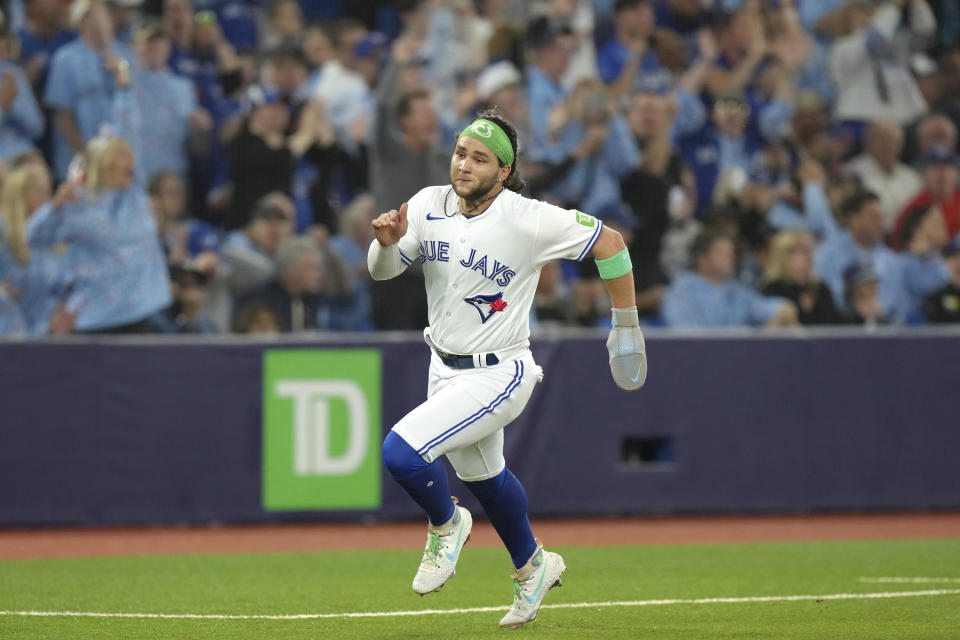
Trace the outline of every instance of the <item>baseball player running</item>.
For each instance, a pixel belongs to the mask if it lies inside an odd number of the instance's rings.
[[[447,474],[440,457],[446,455],[457,474],[477,498],[514,562],[514,602],[499,625],[516,628],[535,619],[547,590],[560,585],[565,568],[563,557],[547,550],[535,539],[528,520],[526,492],[506,466],[503,454],[503,429],[522,412],[542,374],[529,349],[529,314],[542,265],[557,258],[594,258],[612,300],[613,326],[606,344],[614,382],[627,391],[641,388],[647,374],[644,338],[639,327],[630,257],[620,234],[590,215],[519,196],[524,184],[516,172],[517,140],[515,128],[495,112],[486,112],[459,134],[451,160],[449,185],[424,188],[398,209],[380,215],[372,224],[375,237],[367,256],[371,276],[379,281],[400,275],[415,260],[422,263],[427,291],[429,323],[423,335],[432,351],[427,399],[394,425],[383,444],[383,459],[390,474],[429,515],[427,544],[412,587],[420,595],[439,590],[453,574],[472,527],[472,514],[450,496]]]

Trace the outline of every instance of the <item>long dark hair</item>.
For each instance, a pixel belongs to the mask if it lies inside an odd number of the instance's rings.
[[[519,193],[523,190],[526,184],[519,174],[517,164],[519,151],[517,133],[515,127],[507,120],[502,116],[497,108],[493,107],[482,111],[477,116],[478,119],[485,119],[494,123],[502,129],[506,134],[512,146],[514,157],[513,163],[509,165],[511,168],[510,174],[504,182],[503,186],[512,191]],[[503,162],[498,159],[500,167],[507,166]]]

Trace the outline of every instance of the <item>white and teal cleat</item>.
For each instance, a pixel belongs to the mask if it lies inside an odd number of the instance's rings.
[[[540,544],[531,559],[523,568],[513,571],[514,587],[514,603],[499,623],[501,627],[517,628],[536,619],[538,611],[547,592],[554,587],[561,586],[562,575],[567,570],[561,555],[544,550]]]
[[[457,562],[463,547],[470,538],[472,527],[472,516],[466,508],[456,505],[454,515],[450,522],[436,527],[431,525],[428,528],[428,536],[421,563],[412,583],[413,590],[421,596],[439,590],[455,574]]]

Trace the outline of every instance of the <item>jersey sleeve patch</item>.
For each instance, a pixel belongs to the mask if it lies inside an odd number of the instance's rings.
[[[577,221],[580,225],[591,228],[596,225],[596,218],[592,216],[579,211],[575,211]]]

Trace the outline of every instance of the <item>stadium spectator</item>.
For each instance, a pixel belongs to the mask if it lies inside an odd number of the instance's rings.
[[[175,73],[191,80],[196,88],[199,104],[212,113],[215,109],[217,100],[222,96],[232,94],[243,82],[243,72],[236,50],[224,35],[214,12],[207,10],[194,13],[192,0],[163,0],[162,19],[164,29],[171,39],[172,49],[169,64]]]
[[[613,113],[604,85],[597,80],[585,79],[576,86],[569,100],[569,121],[558,133],[558,146],[565,150],[575,150],[585,144],[595,143],[593,150],[570,166],[565,175],[548,190],[553,199],[567,208],[575,208],[591,212],[607,221],[607,217],[613,216],[614,222],[627,220],[626,226],[634,226],[633,214],[622,202],[620,180],[640,164],[640,156],[635,139],[623,118]]]
[[[336,132],[340,144],[354,156],[360,151],[359,147],[365,140],[368,124],[372,118],[375,105],[374,91],[361,74],[354,70],[356,46],[366,37],[367,31],[362,24],[348,19],[341,19],[331,27],[329,39],[329,52],[322,40],[326,33],[318,27],[311,27],[312,55],[311,63],[317,66],[308,82],[310,96],[324,105],[328,119]],[[386,82],[381,78],[380,86]]]
[[[65,326],[72,325],[73,318],[65,309],[64,305],[73,286],[73,275],[68,243],[63,242],[45,243],[42,233],[38,233],[37,223],[61,207],[72,192],[72,185],[66,184],[59,189],[56,197],[51,201],[51,178],[49,170],[40,158],[32,155],[5,176],[0,203],[0,286],[6,283],[8,293],[16,295],[28,335],[37,335],[58,331]]]
[[[610,85],[611,93],[615,96],[629,95],[634,92],[662,92],[672,85],[672,74],[660,62],[653,41],[655,26],[653,5],[652,0],[617,0],[614,6],[613,22],[614,32],[610,40],[600,48],[597,54],[597,61],[600,78]]]
[[[663,319],[668,327],[710,328],[744,326],[788,326],[797,324],[797,309],[792,302],[781,298],[766,297],[734,280],[736,269],[736,253],[733,238],[723,231],[708,228],[696,238],[691,249],[691,260],[695,269],[678,277],[668,288],[663,301]]]
[[[41,138],[45,127],[45,119],[35,99],[31,85],[24,73],[14,61],[16,42],[14,37],[5,26],[0,26],[0,159],[7,161],[34,148],[34,143]]]
[[[533,8],[533,16],[542,16],[555,23],[569,26],[573,45],[570,62],[561,82],[564,87],[571,90],[584,78],[596,78],[598,74],[597,48],[595,44],[596,9],[592,0],[551,0]]]
[[[569,28],[553,24],[547,18],[537,18],[527,28],[526,41],[529,51],[529,63],[526,69],[526,90],[532,125],[531,136],[526,146],[530,162],[559,163],[564,157],[564,150],[555,145],[555,134],[569,121],[568,91],[562,86],[561,81],[568,68],[574,45]]]
[[[156,332],[164,334],[209,334],[218,333],[219,329],[212,319],[201,312],[205,303],[207,276],[204,270],[191,262],[188,261],[171,265],[170,273],[172,304],[152,317],[151,322]]]
[[[430,91],[422,87],[404,91],[402,73],[413,61],[415,50],[413,41],[398,40],[394,47],[392,59],[384,73],[378,95],[377,113],[370,154],[371,187],[378,212],[398,208],[411,194],[426,186],[449,183],[451,149],[441,139],[440,125]],[[374,322],[378,329],[418,329],[427,325],[425,292],[422,271],[416,266],[390,282],[374,282],[372,287]]]
[[[945,148],[956,152],[957,140],[957,127],[947,116],[941,113],[931,113],[923,118],[917,126],[917,141],[918,151],[917,160],[922,161],[925,154],[936,148]]]
[[[115,41],[112,22],[103,0],[74,0],[70,9],[71,24],[79,28],[80,37],[59,49],[53,57],[44,96],[45,102],[56,111],[55,120],[53,167],[56,178],[61,181],[66,178],[68,165],[76,153],[83,151],[87,143],[100,133],[101,125],[112,121],[117,70],[125,71],[129,66],[133,56],[129,49]]]
[[[850,168],[860,179],[864,187],[877,194],[880,199],[885,219],[885,228],[889,230],[906,203],[912,199],[922,187],[922,180],[919,173],[911,167],[899,161],[904,143],[904,130],[893,121],[874,121],[868,125],[865,136],[864,153],[850,161]]]
[[[148,318],[170,303],[170,284],[146,190],[135,181],[135,157],[130,145],[123,138],[99,136],[88,143],[84,156],[84,188],[80,196],[58,208],[46,210],[42,221],[38,211],[36,223],[49,243],[65,242],[69,246],[75,286],[67,302],[67,309],[76,315],[75,331],[90,333],[143,333],[153,331]]]
[[[106,5],[113,23],[117,41],[132,47],[136,29],[138,27],[139,17],[138,9],[144,2],[144,0],[106,0]]]
[[[265,302],[255,301],[241,308],[237,315],[234,328],[237,333],[250,335],[267,336],[276,335],[281,332],[280,321],[272,306]]]
[[[779,190],[779,197],[766,214],[767,223],[772,227],[779,230],[803,230],[811,232],[820,240],[829,239],[837,233],[838,229],[827,193],[825,172],[816,162],[808,161],[801,165],[794,173],[792,180]]]
[[[912,322],[921,322],[924,299],[931,293],[947,283],[949,278],[945,262],[941,254],[949,239],[947,235],[945,222],[941,213],[935,206],[921,206],[907,212],[904,219],[900,237],[904,253],[903,276],[906,299],[906,307],[907,319]]]
[[[830,74],[837,92],[834,115],[837,119],[860,122],[891,120],[902,125],[913,123],[927,111],[927,103],[918,88],[910,66],[912,56],[924,41],[932,37],[936,28],[935,19],[926,0],[885,0],[877,6],[864,0],[853,0],[847,14],[845,35],[834,41],[830,53]],[[905,9],[909,17],[901,29]]]
[[[302,44],[304,36],[304,23],[303,14],[299,3],[295,0],[276,0],[270,4],[267,13],[267,21],[261,25],[259,47],[268,50],[283,46],[289,46],[296,47]]]
[[[37,95],[41,97],[46,84],[50,61],[58,49],[69,43],[77,37],[76,33],[67,29],[69,4],[59,0],[25,0],[26,19],[22,27],[15,31],[20,45],[20,62]]]
[[[883,243],[884,229],[884,219],[879,198],[871,192],[861,191],[848,198],[840,208],[841,219],[845,229],[821,244],[816,253],[814,265],[816,273],[830,288],[837,308],[844,314],[849,314],[852,310],[848,303],[849,296],[845,295],[845,271],[853,265],[868,265],[877,279],[879,301],[885,316],[894,321],[902,321],[906,316],[903,284],[902,259]]]
[[[753,85],[769,52],[769,47],[758,10],[753,7],[745,7],[738,10],[720,13],[717,35],[720,53],[706,79],[706,88],[711,98],[715,99],[731,94],[747,92]]]
[[[370,243],[373,239],[371,223],[377,214],[373,197],[368,194],[362,194],[355,197],[342,213],[341,232],[330,240],[330,246],[344,262],[352,277],[357,300],[353,317],[348,320],[349,330],[368,331],[373,329],[373,318],[371,289],[372,281],[367,264],[367,253]]]
[[[638,292],[637,303],[642,312],[654,316],[658,315],[661,300],[670,278],[662,266],[660,256],[665,234],[690,225],[695,205],[695,187],[692,173],[674,144],[676,103],[667,96],[655,93],[639,93],[632,98],[627,116],[627,122],[636,140],[644,161],[621,181],[621,190],[624,199],[639,221],[629,248],[634,269],[634,278]]]
[[[946,223],[948,236],[952,237],[960,233],[960,181],[958,177],[957,156],[952,149],[941,147],[934,147],[924,155],[923,182],[922,189],[906,204],[896,220],[893,230],[893,243],[897,246],[905,216],[910,211],[918,207],[933,205],[939,208]]]
[[[151,150],[141,154],[142,174],[148,181],[161,171],[175,171],[184,182],[188,182],[188,143],[197,154],[205,151],[212,124],[209,113],[196,104],[194,87],[188,80],[173,73],[168,66],[171,50],[170,39],[160,27],[152,26],[139,30],[135,39],[137,62],[131,81],[131,87],[140,118],[140,135],[139,148]]]
[[[293,201],[283,193],[276,192],[263,196],[252,209],[251,219],[243,229],[231,232],[224,241],[223,252],[230,269],[229,281],[231,290],[237,294],[242,294],[262,285],[275,275],[275,260],[277,252],[286,240],[292,236],[295,228],[295,213]]]
[[[749,126],[751,110],[742,92],[722,95],[714,102],[711,119],[698,130],[679,138],[677,144],[684,158],[694,173],[697,190],[697,217],[702,218],[715,197],[725,190],[738,194],[749,184],[751,176],[762,163],[764,142],[756,127]],[[729,185],[729,189],[717,189],[718,184]]]
[[[531,133],[530,115],[523,84],[523,76],[511,61],[502,60],[488,66],[478,74],[476,82],[476,93],[478,100],[478,112],[495,107],[515,126],[520,140],[529,140]]]
[[[775,235],[771,241],[768,262],[764,273],[765,283],[762,290],[763,295],[791,300],[797,308],[798,320],[801,325],[842,324],[842,319],[834,305],[832,296],[827,286],[816,278],[813,269],[813,260],[815,243],[813,235],[805,231],[784,231]]]
[[[231,209],[225,225],[232,230],[243,227],[249,219],[252,205],[263,196],[274,191],[291,194],[294,168],[298,159],[305,158],[316,164],[324,164],[327,147],[333,144],[333,133],[324,118],[322,107],[316,103],[309,103],[301,110],[293,135],[285,135],[291,120],[289,110],[279,94],[261,85],[249,88],[245,100],[246,115],[241,131],[231,144],[231,179],[233,190]]]
[[[884,305],[879,295],[879,277],[873,266],[868,263],[854,263],[847,267],[843,272],[844,293],[848,309],[847,314],[848,322],[871,327],[882,324],[890,324],[897,321],[897,314]]]
[[[172,171],[163,171],[154,175],[148,183],[147,188],[150,205],[155,218],[162,248],[168,262],[179,262],[186,259],[191,254],[206,250],[217,251],[219,244],[214,228],[202,222],[186,219],[186,194],[183,182],[179,175]],[[212,237],[208,234],[202,236],[198,228],[215,233]],[[192,239],[194,246],[189,248]]]
[[[960,322],[960,240],[955,238],[944,248],[943,255],[949,275],[949,282],[929,295],[924,304],[924,315],[928,322],[935,323],[955,323]]]
[[[338,314],[344,303],[335,290],[339,283],[333,282],[336,277],[335,266],[329,260],[330,254],[321,251],[311,237],[300,236],[287,239],[277,252],[277,276],[263,287],[249,294],[238,307],[242,312],[250,303],[266,303],[278,317],[281,332],[297,332],[309,330],[342,328],[337,323],[341,319]]]

